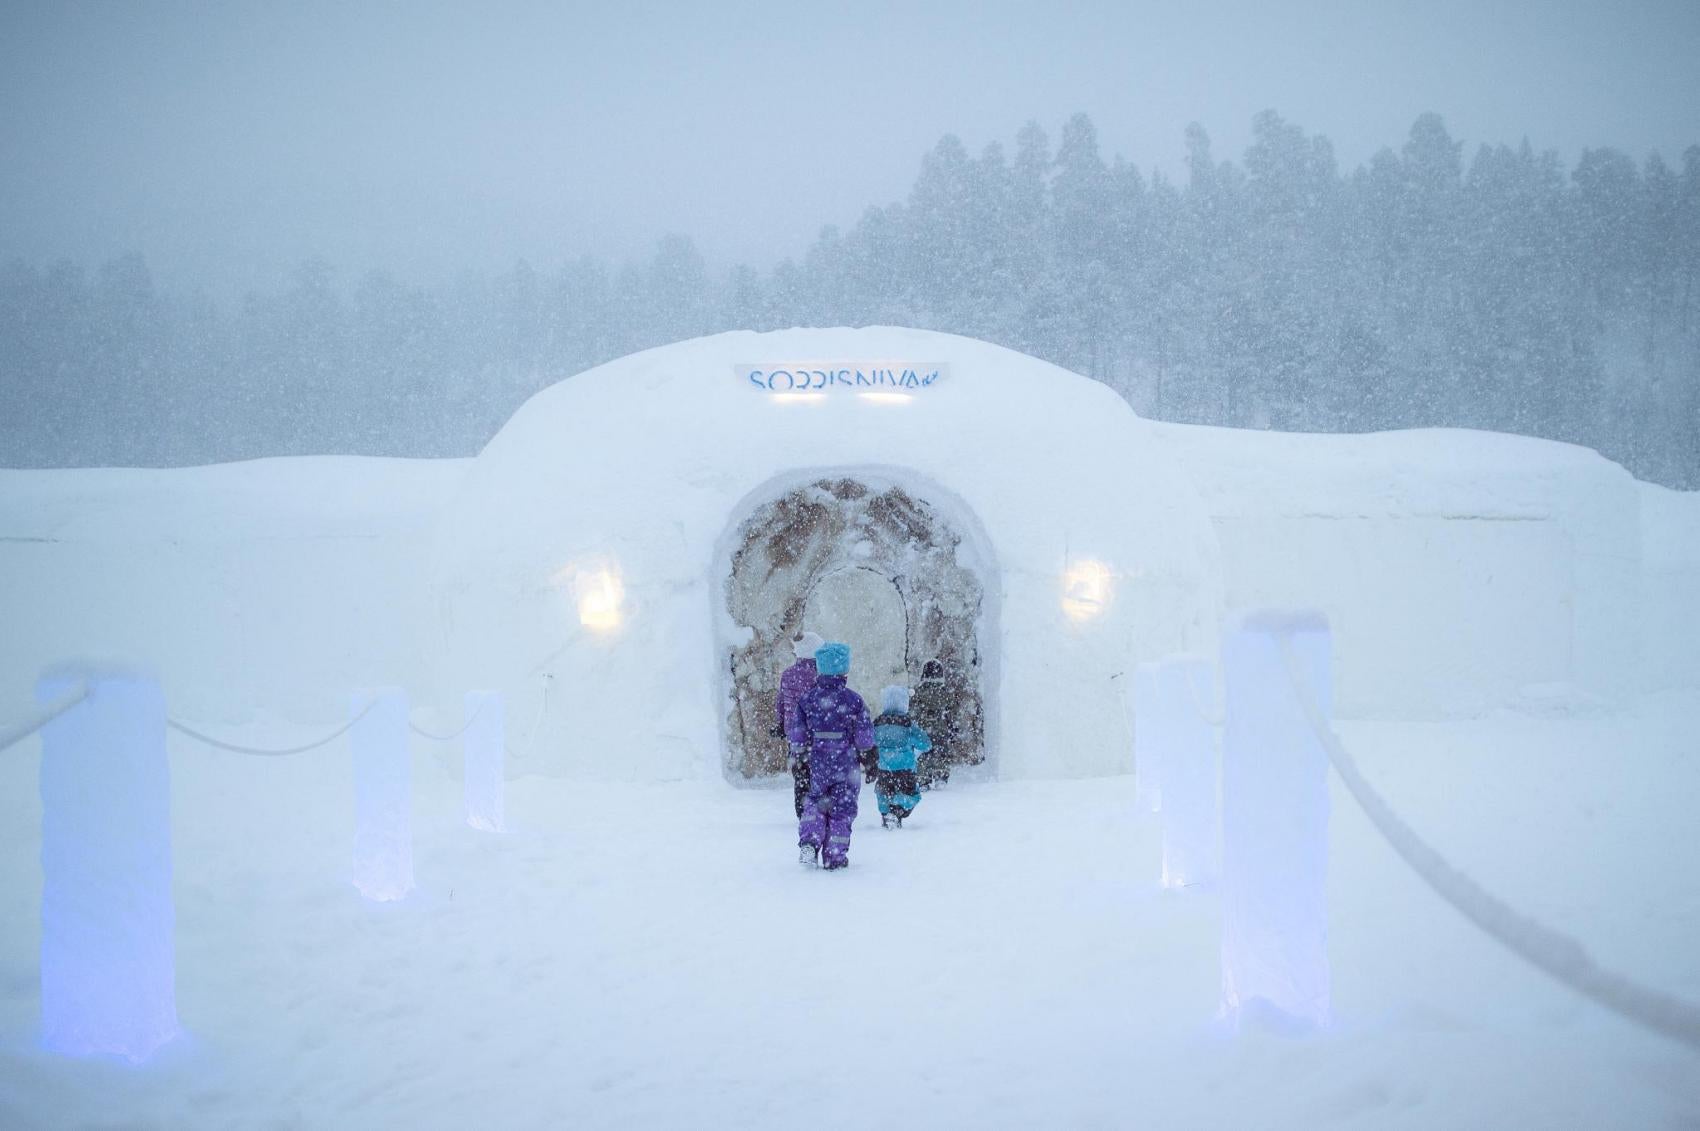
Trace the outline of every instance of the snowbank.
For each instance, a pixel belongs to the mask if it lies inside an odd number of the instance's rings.
[[[201,721],[240,722],[262,714],[306,723],[342,719],[353,687],[394,682],[417,685],[423,677],[413,636],[422,603],[420,560],[433,515],[465,471],[467,462],[317,457],[269,460],[174,470],[0,471],[0,716],[10,719],[28,701],[40,670],[67,658],[106,659],[151,670],[162,681],[172,714]]]
[[[984,684],[997,774],[1017,778],[1125,771],[1131,755],[1120,693],[1136,662],[1183,651],[1212,655],[1222,614],[1250,607],[1316,608],[1334,625],[1339,715],[1417,719],[1478,715],[1506,707],[1544,712],[1620,702],[1642,689],[1700,687],[1700,496],[1640,484],[1590,450],[1525,438],[1453,430],[1318,437],[1156,424],[1139,419],[1102,386],[1011,351],[948,335],[878,328],[724,335],[637,354],[555,385],[530,400],[478,458],[453,462],[306,457],[177,470],[0,471],[0,722],[21,717],[41,670],[67,658],[105,659],[154,669],[177,717],[214,723],[266,718],[311,725],[341,720],[354,687],[402,684],[427,724],[458,725],[462,693],[487,686],[508,694],[509,743],[519,769],[636,778],[719,776],[727,708],[725,656],[747,630],[726,614],[727,547],[751,510],[821,475],[907,484],[966,537],[958,562],[983,576]],[[935,360],[948,368],[937,383],[899,398],[780,399],[748,386],[734,367],[777,359]],[[601,629],[584,623],[585,600],[600,608]]]
[[[1162,434],[1199,486],[1221,539],[1228,608],[1304,608],[1325,611],[1336,635],[1337,709],[1341,715],[1416,718],[1474,715],[1504,706],[1546,710],[1617,701],[1640,685],[1640,548],[1644,530],[1636,483],[1623,469],[1585,448],[1522,437],[1450,429],[1326,437],[1168,425]],[[1667,588],[1645,594],[1659,618],[1673,613]],[[1674,516],[1650,515],[1652,526],[1669,526]]]
[[[1700,687],[1700,493],[1675,491],[1651,484],[1637,483],[1640,506],[1640,638],[1643,678],[1648,689]]]

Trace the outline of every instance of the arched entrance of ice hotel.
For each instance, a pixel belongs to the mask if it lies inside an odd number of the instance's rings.
[[[995,585],[989,545],[972,514],[945,491],[901,472],[794,476],[759,489],[733,519],[719,556],[725,586],[717,639],[726,705],[723,765],[729,779],[747,781],[785,772],[785,745],[773,732],[779,676],[792,661],[790,640],[804,628],[852,646],[851,683],[877,714],[880,688],[893,682],[917,686],[927,661],[939,660],[958,735],[950,760],[957,765],[986,765],[989,753],[989,697],[995,685]]]

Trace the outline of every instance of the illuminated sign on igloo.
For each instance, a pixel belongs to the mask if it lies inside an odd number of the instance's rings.
[[[949,366],[938,362],[867,361],[859,362],[798,361],[761,364],[740,364],[733,367],[741,383],[759,391],[774,393],[823,393],[868,395],[896,392],[910,393],[928,388],[948,376]]]

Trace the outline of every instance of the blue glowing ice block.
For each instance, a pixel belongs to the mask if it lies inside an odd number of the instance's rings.
[[[1330,632],[1321,615],[1260,613],[1248,616],[1228,632],[1224,646],[1226,701],[1222,791],[1223,867],[1222,1012],[1234,1023],[1251,1018],[1283,1028],[1325,1027],[1330,1014],[1330,978],[1326,947],[1326,873],[1328,838],[1327,756],[1300,707],[1282,647],[1286,641],[1303,682],[1324,719],[1331,715]]]
[[[1136,666],[1133,683],[1133,726],[1135,737],[1135,805],[1140,812],[1158,812],[1161,806],[1160,772],[1161,750],[1163,740],[1160,697],[1155,664],[1143,663]]]
[[[381,902],[400,900],[414,887],[411,822],[411,758],[409,746],[407,698],[399,688],[383,688],[355,695],[351,710],[359,717],[351,731],[355,792],[355,831],[353,883],[366,898]]]
[[[116,1056],[140,1063],[180,1031],[176,1012],[169,769],[165,741],[165,702],[156,682],[139,676],[61,671],[43,677],[36,688],[39,703],[59,701],[86,680],[91,692],[85,701],[49,723],[41,733],[42,869],[40,977],[43,1042],[51,1050],[73,1056]]]
[[[467,824],[477,829],[498,832],[504,831],[505,753],[505,722],[503,696],[497,691],[474,691],[466,694],[464,709],[468,720],[464,738],[464,793]]]
[[[1156,671],[1158,716],[1163,737],[1158,750],[1162,788],[1163,855],[1162,885],[1171,889],[1214,884],[1220,870],[1220,833],[1218,817],[1218,779],[1216,734],[1214,722],[1215,674],[1213,665],[1200,658],[1179,658],[1163,663]]]

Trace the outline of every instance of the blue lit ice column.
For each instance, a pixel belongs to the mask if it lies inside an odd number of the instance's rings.
[[[400,900],[413,888],[411,816],[411,768],[406,697],[400,689],[384,688],[355,695],[352,708],[356,716],[365,711],[351,729],[356,808],[353,883],[366,898],[381,902]]]
[[[503,696],[496,691],[473,691],[465,695],[466,729],[464,740],[464,794],[467,823],[473,828],[500,833],[504,828],[505,754],[505,722]]]
[[[1326,950],[1327,756],[1300,710],[1283,656],[1281,640],[1288,639],[1298,668],[1325,720],[1331,714],[1330,633],[1321,615],[1259,613],[1244,618],[1225,638],[1226,723],[1222,766],[1223,896],[1222,983],[1224,1016],[1235,1023],[1250,1018],[1284,1027],[1320,1027],[1329,1022],[1330,977]]]
[[[1159,773],[1162,784],[1163,863],[1162,883],[1167,889],[1213,884],[1220,871],[1220,845],[1216,735],[1212,718],[1216,696],[1214,666],[1201,658],[1181,658],[1165,663],[1158,669],[1159,705],[1165,739],[1159,751]]]
[[[43,728],[39,785],[42,802],[41,863],[42,869],[40,969],[43,1043],[52,1051],[74,1056],[116,1056],[140,1063],[179,1032],[175,988],[169,768],[165,742],[165,702],[156,682],[136,676],[90,675],[90,697]],[[54,673],[37,683],[37,700],[44,704],[61,700],[82,682],[82,675]]]
[[[1135,738],[1135,805],[1140,812],[1157,812],[1160,808],[1160,752],[1164,739],[1156,664],[1143,663],[1136,666],[1133,683],[1133,726]]]

